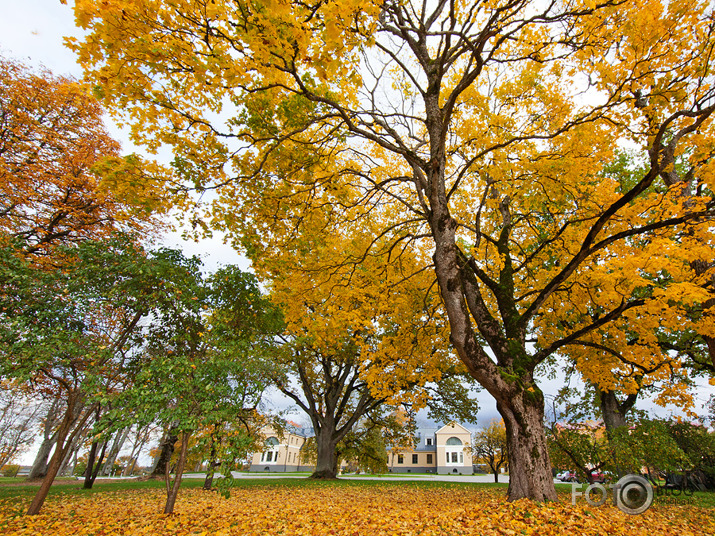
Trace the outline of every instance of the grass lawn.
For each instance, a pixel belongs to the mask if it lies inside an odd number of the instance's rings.
[[[40,516],[30,517],[22,515],[37,487],[33,485],[0,482],[0,534],[96,536],[144,534],[153,535],[309,535],[313,536],[336,535],[363,536],[493,534],[522,535],[666,535],[691,536],[715,533],[713,494],[698,494],[694,497],[667,501],[657,500],[647,512],[638,516],[628,516],[611,504],[593,507],[580,500],[574,507],[571,503],[571,486],[557,485],[560,502],[544,504],[523,500],[508,503],[505,499],[506,484],[492,484],[430,481],[402,482],[386,479],[377,481],[363,480],[313,481],[306,479],[266,479],[258,477],[238,479],[229,499],[201,490],[202,479],[184,480],[174,516],[161,515],[166,492],[161,481],[98,481],[91,491],[81,489],[81,481],[62,481],[53,488]]]

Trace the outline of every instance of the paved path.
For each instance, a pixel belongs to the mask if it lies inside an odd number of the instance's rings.
[[[457,482],[484,483],[494,483],[494,476],[490,474],[460,475],[437,475],[419,474],[413,475],[404,474],[376,475],[356,475],[352,474],[340,475],[338,479],[349,480],[359,480],[394,481],[434,481]],[[307,478],[309,474],[283,473],[256,473],[232,472],[235,479],[254,478],[263,478],[267,479],[286,478]],[[508,475],[499,475],[499,483],[508,483],[509,479]],[[204,474],[194,473],[196,474],[184,475],[189,478],[204,478]]]

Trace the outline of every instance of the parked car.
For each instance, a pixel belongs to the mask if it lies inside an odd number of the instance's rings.
[[[592,478],[594,483],[599,483],[601,484],[605,483],[608,479],[607,475],[605,473],[597,471],[592,473]]]
[[[560,473],[556,475],[556,478],[562,481],[563,482],[575,482],[577,481],[577,477],[575,472],[573,471],[568,471],[568,470]]]

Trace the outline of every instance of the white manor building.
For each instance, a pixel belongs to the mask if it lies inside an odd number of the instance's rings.
[[[438,429],[417,429],[416,434],[416,443],[412,449],[388,449],[388,471],[395,473],[473,474],[471,450],[471,432],[461,424],[450,423]],[[283,472],[312,471],[314,466],[302,463],[301,452],[306,440],[314,435],[312,428],[301,428],[289,425],[282,435],[276,433],[271,427],[264,430],[266,449],[262,452],[252,454],[250,472]]]

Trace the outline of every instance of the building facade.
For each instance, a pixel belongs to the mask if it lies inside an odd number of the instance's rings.
[[[388,471],[396,473],[473,474],[471,450],[471,432],[462,425],[455,423],[450,423],[438,429],[417,429],[414,448],[408,449],[388,449]],[[282,435],[271,428],[264,428],[263,433],[266,438],[264,451],[254,453],[251,459],[250,472],[293,472],[314,470],[313,464],[303,464],[301,453],[306,441],[314,435],[312,429],[289,425]]]
[[[266,438],[264,451],[254,453],[251,459],[250,472],[283,472],[312,471],[314,467],[302,463],[301,451],[307,439],[312,436],[312,429],[300,428],[289,424],[283,434],[279,434],[269,426],[262,431]]]
[[[411,449],[391,450],[388,454],[388,467],[390,472],[397,473],[425,473],[448,474],[473,474],[471,450],[471,432],[462,425],[455,423],[450,423],[438,429],[418,429],[416,435],[416,445]]]

